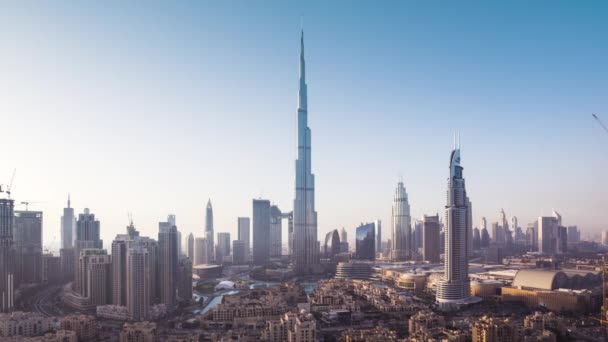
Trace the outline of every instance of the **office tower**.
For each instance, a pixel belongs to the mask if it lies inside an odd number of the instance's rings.
[[[60,266],[62,279],[69,281],[73,281],[75,278],[74,271],[75,273],[77,261],[76,263],[75,248],[61,248],[60,251]]]
[[[346,242],[347,240],[347,233],[344,227],[342,227],[340,233],[340,241],[342,242]]]
[[[490,244],[490,237],[487,228],[484,227],[481,232],[481,247],[484,248],[488,248]]]
[[[83,213],[79,214],[76,226],[76,234],[74,244],[74,250],[75,264],[78,269],[79,259],[80,261],[81,252],[86,249],[103,249],[103,242],[100,238],[100,222],[95,219],[95,215],[90,212],[89,208],[85,208]],[[77,293],[83,293],[82,285],[85,280],[80,277],[84,275],[77,270],[75,273],[75,279],[73,287]]]
[[[307,86],[305,78],[304,40],[302,31],[300,58],[300,75],[297,117],[297,158],[295,164],[295,196],[293,208],[293,228],[294,270],[296,274],[310,274],[318,263],[319,255],[317,233],[317,214],[315,210],[314,193],[315,188],[313,175],[311,169],[311,131],[308,125],[307,98]]]
[[[375,225],[372,223],[362,224],[356,228],[356,259],[363,260],[375,260]]]
[[[42,236],[43,214],[39,211],[14,211],[14,242],[16,255],[15,264],[15,282],[19,287],[19,284],[36,284],[41,283],[42,277]]]
[[[382,235],[381,220],[377,220],[373,223],[375,224],[376,236],[375,242],[376,246],[375,248],[377,253],[382,253]]]
[[[13,310],[14,306],[15,274],[14,275],[15,255],[15,248],[13,238],[13,215],[14,201],[10,199],[0,199],[0,312],[5,313]]]
[[[270,232],[270,201],[266,200],[258,200],[254,199],[253,202],[253,264],[262,266],[267,264],[269,260],[269,256],[270,242],[269,238]]]
[[[412,252],[413,254],[417,254],[419,249],[423,247],[423,241],[422,243],[423,235],[423,222],[420,220],[416,219],[414,222],[414,227],[412,237]]]
[[[608,231],[602,231],[601,236],[601,244],[605,246],[608,246]]]
[[[567,233],[567,227],[561,226],[562,225],[558,226],[558,239],[557,244],[558,242],[557,249],[557,253],[562,254],[566,253],[567,251],[568,238]]]
[[[270,230],[269,234],[270,244],[270,257],[280,257],[282,254],[282,214],[280,210],[277,206],[273,205],[270,209]]]
[[[182,236],[180,231],[178,229],[177,232],[177,249],[178,257],[182,256]]]
[[[192,286],[192,261],[187,257],[182,256],[179,261],[178,266],[178,296],[181,301],[191,301],[193,293]]]
[[[172,310],[175,306],[176,302],[177,276],[178,257],[177,252],[177,227],[172,225],[168,222],[159,222],[159,232],[158,236],[159,254],[159,267],[160,303],[165,304],[168,310]]]
[[[127,254],[131,240],[128,234],[118,234],[112,242],[111,248],[112,262],[112,304],[122,306],[127,306],[127,273],[128,263]]]
[[[231,252],[230,248],[231,244],[230,234],[226,232],[220,232],[217,234],[218,240],[216,254],[216,262],[221,265],[226,257],[230,256]]]
[[[549,255],[558,253],[559,246],[558,233],[559,229],[558,218],[553,216],[549,217],[538,217],[538,249],[540,253]]]
[[[552,212],[552,216],[555,217],[556,220],[558,225],[561,226],[562,224],[562,217],[559,213],[554,210]]]
[[[450,310],[465,302],[470,296],[470,282],[468,274],[468,248],[470,229],[467,225],[471,222],[469,208],[471,204],[467,196],[463,174],[463,168],[460,163],[460,149],[456,147],[451,153],[450,164],[450,176],[448,180],[447,199],[445,210],[446,229],[445,244],[444,276],[437,286],[437,302],[442,309]]]
[[[537,243],[538,235],[537,231],[538,221],[534,221],[536,222],[530,223],[528,224],[526,232],[526,244],[529,248],[531,250],[536,250],[537,248]]]
[[[498,245],[502,246],[505,245],[506,240],[505,237],[505,233],[502,226],[501,226],[499,222],[493,222],[491,226],[493,242]]]
[[[479,250],[481,247],[481,235],[479,230],[476,226],[473,230],[473,246],[474,250]]]
[[[144,247],[140,245],[135,245],[127,249],[126,287],[126,303],[129,319],[133,321],[141,321],[147,319],[150,305],[150,286],[151,280],[149,276],[151,264],[150,263],[148,250]]]
[[[111,256],[107,254],[106,250],[100,249],[85,249],[81,251],[79,261],[79,277],[82,281],[79,293],[83,298],[87,298],[89,304],[95,306],[109,304],[111,301],[111,269],[112,265],[111,260]]]
[[[518,226],[518,220],[516,216],[512,216],[511,219],[511,227],[514,232],[517,230]]]
[[[326,234],[324,248],[324,257],[333,261],[337,255],[341,250],[341,243],[339,234],[337,229],[334,229]]]
[[[234,265],[240,265],[245,264],[247,263],[246,242],[241,240],[234,240],[232,243],[232,261]]]
[[[440,230],[439,215],[431,216],[424,215],[423,220],[423,260],[433,263],[438,263],[440,260]]]
[[[347,233],[344,227],[343,226],[340,232],[340,252],[343,253],[347,253],[349,250],[349,246],[347,238]]]
[[[71,206],[70,194],[69,196],[68,194],[67,207],[63,209],[63,215],[61,218],[61,248],[72,248],[75,236],[76,220],[74,214],[74,210]]]
[[[190,233],[187,238],[187,256],[192,260],[194,260],[194,237],[192,233]]]
[[[61,282],[61,268],[60,257],[56,256],[50,253],[45,253],[42,257],[42,284],[55,284]]]
[[[573,243],[579,242],[580,240],[580,232],[577,227],[578,226],[568,226],[567,229],[568,242]]]
[[[196,265],[208,264],[209,263],[208,256],[208,250],[207,252],[208,244],[206,238],[195,238],[194,247],[194,259],[193,264]]]
[[[485,228],[487,231],[487,221],[485,217],[482,217],[481,224],[481,230],[483,231]]]
[[[213,213],[212,204],[209,198],[206,208],[206,216],[204,236],[207,242],[207,251],[208,255],[207,258],[207,262],[210,263],[214,260],[215,255],[214,254],[214,236],[213,217]]]
[[[131,218],[129,224],[126,228],[127,234],[131,240],[133,240],[140,235],[139,234]]]
[[[411,228],[410,207],[408,201],[408,197],[403,182],[398,182],[394,198],[392,209],[392,259],[398,261],[408,260],[411,256]]]
[[[509,229],[509,226],[507,218],[503,208],[501,208],[499,214],[499,218],[498,222],[499,224],[505,231]]]
[[[245,250],[246,252],[245,256],[246,260],[250,259],[251,241],[250,238],[250,219],[247,217],[238,217],[238,240],[245,242]]]

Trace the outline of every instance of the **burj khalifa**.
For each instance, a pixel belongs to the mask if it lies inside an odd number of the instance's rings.
[[[311,171],[311,131],[308,126],[307,97],[307,87],[305,77],[304,42],[303,32],[302,30],[300,58],[300,77],[297,116],[297,158],[295,162],[295,195],[293,211],[293,243],[294,249],[293,262],[295,274],[304,275],[313,273],[315,267],[319,262],[319,248],[317,238],[317,213],[314,206],[314,176]]]

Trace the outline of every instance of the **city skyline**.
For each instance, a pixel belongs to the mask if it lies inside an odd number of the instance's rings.
[[[24,35],[21,43],[6,35],[0,37],[9,47],[7,61],[0,69],[11,85],[0,94],[0,110],[5,113],[7,150],[0,171],[0,183],[6,184],[14,167],[17,171],[13,193],[16,203],[32,200],[29,210],[44,211],[44,245],[60,246],[60,218],[69,192],[76,216],[89,207],[101,224],[101,239],[108,243],[128,225],[127,212],[133,212],[136,227],[146,236],[156,236],[156,226],[169,214],[175,214],[180,235],[202,237],[205,221],[205,204],[210,197],[214,212],[214,231],[237,235],[236,217],[251,217],[251,199],[264,198],[283,208],[292,208],[295,141],[293,105],[298,84],[296,77],[300,14],[305,14],[311,116],[309,125],[315,129],[314,171],[317,178],[318,237],[345,226],[353,243],[357,224],[378,219],[390,223],[391,197],[398,178],[402,174],[410,202],[412,219],[441,212],[446,170],[444,157],[454,130],[460,130],[467,153],[467,191],[474,200],[473,223],[484,216],[495,223],[498,207],[517,217],[522,227],[555,209],[564,215],[564,225],[578,225],[584,236],[605,229],[600,210],[608,204],[601,194],[607,190],[600,173],[607,165],[605,135],[589,116],[593,111],[602,116],[605,71],[599,63],[584,69],[582,59],[600,58],[607,48],[588,45],[595,36],[591,10],[579,9],[592,18],[578,29],[590,35],[587,39],[567,36],[558,44],[556,32],[540,29],[531,21],[540,8],[531,7],[532,14],[519,14],[523,26],[544,37],[545,48],[557,53],[568,47],[578,47],[564,56],[557,54],[529,79],[515,80],[542,62],[537,56],[514,53],[499,57],[503,40],[514,50],[535,51],[524,37],[520,42],[503,32],[482,59],[471,54],[484,46],[475,41],[488,35],[469,30],[459,31],[465,47],[450,46],[444,50],[394,27],[393,20],[376,27],[359,27],[353,18],[341,19],[342,28],[331,32],[327,16],[313,11],[315,4],[300,11],[286,7],[284,17],[268,19],[263,13],[247,20],[247,27],[226,25],[230,11],[224,5],[195,5],[201,17],[204,9],[219,16],[202,22],[194,15],[187,16],[179,30],[172,27],[168,13],[160,25],[169,37],[152,38],[153,9],[122,8],[129,14],[142,9],[144,15],[123,39],[105,26],[113,20],[119,29],[128,23],[113,10],[81,5],[60,14],[42,4],[34,5],[57,15],[35,23],[36,12],[12,3],[7,10],[25,22],[6,21]],[[126,66],[118,67],[121,48],[141,35],[150,39],[139,52],[127,47]],[[232,56],[227,65],[211,73],[218,60],[204,52],[199,39],[217,50],[219,56]],[[95,49],[102,57],[92,61],[86,52],[92,43],[75,28],[81,28],[104,43]],[[52,41],[38,46],[27,43],[44,37],[48,30],[28,31],[26,25],[45,29],[54,21],[62,24],[52,30]],[[150,54],[148,64],[133,65],[137,59],[168,45],[178,48],[170,54]],[[457,99],[456,75],[472,77]],[[236,36],[245,55],[244,59],[229,51]],[[446,25],[421,34],[428,39],[448,31]],[[438,63],[438,52],[454,54],[447,67]],[[486,21],[499,16],[497,7],[485,6]],[[54,44],[72,44],[46,60]],[[498,81],[501,92],[481,89],[485,83]],[[107,17],[82,18],[96,10],[106,11]],[[555,94],[543,89],[553,82],[562,85]],[[115,80],[94,70],[98,67],[110,74],[123,71]],[[413,6],[414,13],[429,14],[433,8]],[[362,52],[363,47],[380,49],[382,56]],[[391,47],[391,42],[403,37],[405,47]],[[505,69],[481,76],[483,72],[498,65]],[[557,25],[556,18],[542,18],[543,23]],[[167,81],[179,90],[172,91],[160,85]],[[242,17],[249,5],[243,4],[236,10]],[[410,29],[422,28],[422,22],[412,21]],[[70,57],[83,57],[79,63],[69,64]],[[507,159],[520,169],[504,168]],[[502,58],[520,56],[519,64]],[[235,161],[244,164],[247,172],[233,165]],[[170,43],[170,37],[182,37],[179,43]],[[571,96],[566,100],[557,99],[562,92]],[[359,139],[371,132],[375,139]],[[125,87],[138,79],[137,88]],[[237,97],[244,105],[229,103]],[[71,21],[69,14],[84,14]],[[284,247],[288,234],[283,226]],[[579,75],[588,83],[581,87]],[[216,83],[205,83],[209,75]],[[567,17],[576,20],[578,11]],[[513,25],[499,22],[503,29]],[[349,30],[359,33],[344,37]],[[360,14],[360,8],[346,11]],[[272,55],[269,64],[262,57]],[[422,56],[434,57],[423,63]],[[427,79],[419,75],[430,71]],[[23,54],[33,59],[22,61]],[[134,104],[145,99],[141,107]]]

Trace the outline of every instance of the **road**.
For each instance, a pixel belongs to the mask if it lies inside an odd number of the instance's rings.
[[[32,289],[22,294],[20,302],[18,305],[22,310],[37,312],[47,317],[58,316],[63,316],[64,312],[58,308],[57,304],[63,285],[59,284],[60,285],[51,285]]]

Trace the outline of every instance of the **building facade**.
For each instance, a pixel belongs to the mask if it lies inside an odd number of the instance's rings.
[[[375,227],[374,223],[369,223],[363,224],[356,228],[356,259],[361,260],[375,260]]]
[[[270,253],[270,228],[271,224],[270,205],[270,201],[260,199],[258,200],[254,199],[253,202],[253,264],[262,266],[268,264]]]
[[[409,260],[411,257],[411,225],[410,208],[408,200],[408,196],[405,188],[403,182],[398,182],[393,201],[392,212],[392,245],[391,249],[392,253],[392,260],[399,261]]]
[[[438,263],[440,260],[440,228],[439,215],[431,216],[424,215],[423,220],[423,260],[433,263]]]

